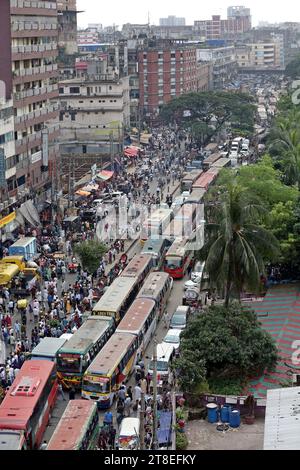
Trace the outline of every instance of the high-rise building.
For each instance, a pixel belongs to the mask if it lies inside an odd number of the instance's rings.
[[[66,55],[70,55],[78,53],[77,40],[77,15],[76,0],[57,0],[58,20],[58,44],[60,51],[62,48]]]
[[[186,22],[185,18],[182,18],[174,16],[169,16],[166,18],[160,18],[159,22],[160,26],[185,26]]]
[[[197,91],[198,87],[198,72],[196,52],[196,48],[187,44],[161,40],[157,41],[152,40],[138,52],[138,61],[140,96],[140,106],[145,114],[156,114],[162,105],[169,102],[173,98],[189,92]]]
[[[56,61],[57,53],[57,7],[56,0],[49,0],[45,2],[38,2],[31,0],[1,0],[0,31],[0,41],[2,48],[0,63],[0,80],[5,83],[7,100],[11,98],[14,111],[14,134],[15,154],[11,156],[11,149],[6,155],[6,177],[8,202],[12,204],[17,201],[31,196],[37,204],[50,197],[53,179],[56,173],[56,166],[58,155],[58,147],[55,142],[59,134],[58,126],[51,126],[49,122],[57,117],[59,108],[50,101],[58,95],[58,73]]]
[[[234,39],[238,36],[243,34],[252,28],[250,9],[243,7],[228,7],[228,15],[227,19],[221,19],[221,15],[213,15],[211,20],[194,21],[194,27],[201,37],[207,40]]]

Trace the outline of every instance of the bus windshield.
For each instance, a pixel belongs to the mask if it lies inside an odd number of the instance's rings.
[[[164,361],[159,361],[158,359],[157,364],[157,371],[167,371],[168,369],[168,362]],[[154,366],[154,361],[151,361],[149,368],[151,370],[153,370]]]
[[[85,378],[83,381],[84,390],[88,392],[95,393],[106,393],[110,391],[110,382],[108,378],[99,378],[99,382],[92,382]]]
[[[180,268],[182,265],[182,259],[180,258],[168,258],[165,260],[165,264],[167,268],[171,269]]]
[[[59,372],[63,372],[80,373],[81,371],[81,361],[80,356],[76,355],[68,356],[64,356],[62,355],[57,357],[57,367]]]

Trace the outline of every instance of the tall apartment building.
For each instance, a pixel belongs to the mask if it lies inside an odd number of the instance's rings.
[[[255,69],[259,70],[270,69],[280,69],[284,70],[285,63],[284,56],[284,51],[283,38],[278,37],[271,40],[248,44],[238,47],[236,51],[237,64],[240,69]]]
[[[213,48],[205,48],[197,49],[197,61],[201,63],[202,62],[210,62],[212,65],[212,81],[214,89],[221,89],[232,80],[235,76],[237,72],[237,65],[234,46],[225,46],[227,47]]]
[[[250,9],[243,7],[229,7],[227,19],[221,19],[221,15],[213,15],[211,20],[194,21],[194,29],[198,32],[199,36],[207,40],[226,39],[234,39],[248,31],[251,30],[252,24]]]
[[[107,60],[99,61],[97,57],[94,59],[83,60],[76,63],[77,76],[73,79],[61,81],[59,89],[60,109],[59,121],[61,129],[61,150],[65,164],[74,156],[79,156],[83,162],[85,157],[94,158],[94,162],[99,158],[99,154],[109,154],[111,136],[117,145],[123,142],[124,129],[130,127],[130,113],[129,80],[128,76],[121,77],[107,64]]]
[[[47,124],[58,116],[58,106],[52,104],[51,100],[58,96],[58,73],[56,61],[57,53],[57,7],[56,0],[41,1],[29,0],[1,0],[0,31],[0,41],[2,49],[0,64],[0,78],[6,85],[6,99],[13,98],[14,119],[15,154],[8,153],[6,161],[7,192],[8,202],[12,204],[31,195],[38,204],[50,195],[58,157],[58,147],[55,142],[59,135],[59,130],[57,126]]]
[[[77,41],[78,45],[85,44],[95,44],[99,43],[99,33],[93,29],[88,29],[86,30],[77,32]]]
[[[140,106],[146,114],[155,114],[159,112],[159,108],[164,104],[169,102],[173,98],[192,91],[197,91],[198,83],[198,75],[196,51],[195,47],[168,41],[162,41],[156,42],[154,40],[152,46],[151,43],[138,52],[138,62],[140,94]]]
[[[170,16],[170,15],[166,18],[160,18],[159,23],[160,26],[185,26],[186,22],[185,18],[175,17],[177,16]]]
[[[15,177],[16,173],[16,167],[10,164],[15,160],[15,145],[14,122],[14,111],[12,98],[8,101],[4,95],[0,99],[0,171],[0,211],[7,208],[9,205],[8,193],[9,189],[7,183]]]
[[[58,20],[58,44],[60,51],[62,48],[66,55],[70,55],[78,53],[77,38],[77,13],[76,0],[57,0]]]

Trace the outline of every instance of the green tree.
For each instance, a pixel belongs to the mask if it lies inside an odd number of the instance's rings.
[[[225,306],[229,305],[230,298],[234,296],[239,299],[242,291],[247,288],[258,293],[260,286],[260,276],[264,271],[265,262],[278,253],[278,243],[275,236],[256,222],[264,214],[264,209],[259,200],[241,187],[236,184],[229,184],[226,190],[214,204],[211,209],[211,216],[206,226],[206,234],[207,240],[199,254],[199,259],[206,262],[206,270],[209,275],[212,284],[222,290],[225,283]]]
[[[286,76],[293,79],[300,78],[300,55],[298,55],[295,59],[290,62],[286,67],[285,74]]]
[[[204,314],[200,314],[192,320],[182,334],[181,339],[181,358],[175,362],[180,384],[185,390],[194,391],[196,380],[202,381],[203,372],[193,380],[189,380],[188,370],[197,370],[200,363],[202,369],[206,368],[206,379],[210,380],[223,378],[225,382],[229,379],[239,378],[241,382],[249,376],[261,373],[265,370],[273,370],[278,359],[278,354],[274,340],[269,333],[263,330],[254,312],[247,308],[240,306],[236,301],[227,308],[220,306],[209,307]]]
[[[87,270],[91,274],[97,271],[101,260],[107,251],[107,247],[103,243],[93,240],[89,241],[85,241],[75,245],[75,252],[79,257],[83,268]]]
[[[180,357],[175,361],[174,365],[174,369],[180,370],[180,386],[183,391],[193,390],[198,384],[204,381],[207,373],[205,366],[205,362],[197,350],[192,350],[192,349],[188,351],[187,350],[184,356],[180,355]]]

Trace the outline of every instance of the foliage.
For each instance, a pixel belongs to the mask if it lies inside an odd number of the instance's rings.
[[[102,243],[94,240],[90,240],[79,243],[75,245],[75,252],[80,258],[83,269],[86,269],[89,273],[93,273],[97,271],[100,262],[102,257],[104,256],[107,251],[107,247]]]
[[[177,421],[180,420],[188,421],[188,414],[187,410],[181,407],[177,407],[176,410],[176,417]]]
[[[194,318],[188,325],[181,338],[181,357],[175,363],[179,382],[185,391],[194,391],[197,385],[204,380],[208,380],[210,386],[217,385],[223,383],[223,387],[233,387],[234,383],[227,380],[240,380],[235,384],[242,383],[248,376],[260,374],[265,370],[273,370],[278,358],[277,350],[273,339],[269,333],[263,330],[254,312],[241,306],[237,303],[233,303],[227,308],[220,306],[209,307],[205,313]],[[199,367],[201,361],[201,368],[206,370],[206,376],[200,375],[191,379],[194,370]]]
[[[177,432],[176,433],[176,450],[179,451],[186,450],[188,446],[188,441],[187,437],[185,433]]]
[[[278,251],[278,242],[271,232],[267,230],[259,223],[265,212],[260,200],[243,188],[235,183],[228,183],[221,193],[220,198],[211,206],[206,229],[206,242],[198,254],[199,259],[206,262],[206,270],[209,275],[212,286],[221,289],[225,286],[225,305],[228,305],[232,297],[240,298],[241,292],[245,289],[249,289],[254,292],[258,292],[261,286],[260,279],[261,275],[264,271],[265,262],[271,260]]]
[[[179,378],[182,391],[188,391],[193,389],[196,385],[204,380],[207,372],[202,359],[198,351],[191,349],[184,355],[181,354],[179,358],[174,362],[173,366],[174,370],[180,370],[180,376]]]
[[[285,75],[293,79],[300,78],[300,55],[299,55],[286,66]]]
[[[247,135],[253,132],[254,126],[255,107],[251,96],[244,93],[240,93],[219,91],[209,92],[191,93],[180,96],[162,107],[161,114],[161,118],[165,123],[176,122],[179,126],[190,127],[195,138],[199,142],[204,143],[204,140],[209,141],[211,131],[209,127],[213,124],[216,130],[219,130],[226,122],[230,122],[243,133]]]
[[[247,383],[244,378],[236,377],[233,378],[229,377],[214,377],[208,379],[210,392],[214,394],[225,395],[242,395]]]

